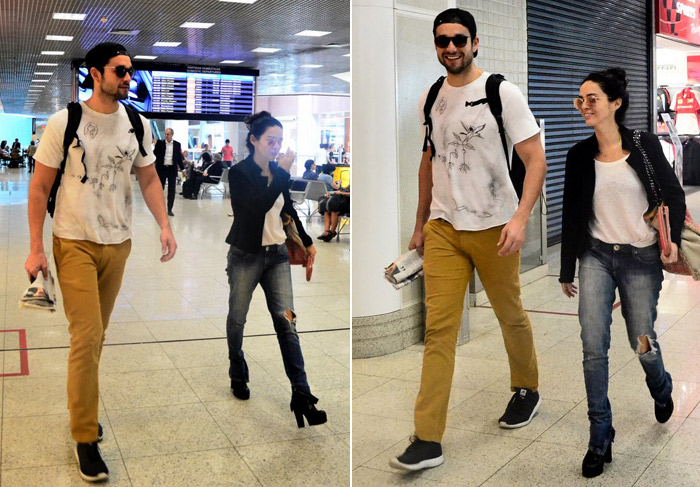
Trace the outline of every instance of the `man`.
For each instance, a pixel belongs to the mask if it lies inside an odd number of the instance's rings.
[[[500,323],[510,363],[512,398],[498,424],[505,429],[528,425],[540,405],[537,361],[531,326],[520,299],[519,273],[520,249],[524,241],[527,220],[540,193],[546,171],[545,157],[539,136],[539,128],[520,91],[512,84],[503,81],[500,90],[506,132],[527,169],[520,204],[509,177],[508,168],[496,121],[485,101],[485,85],[488,75],[474,64],[479,45],[474,18],[469,12],[454,8],[441,13],[435,18],[433,31],[438,61],[446,68],[447,75],[431,111],[434,154],[429,145],[422,157],[419,172],[419,200],[414,233],[409,246],[424,256],[427,315],[421,385],[415,408],[415,434],[411,444],[404,453],[390,462],[396,468],[418,470],[443,464],[441,441],[444,431],[453,372],[456,347],[465,293],[474,268],[478,270],[488,296]],[[426,91],[419,102],[421,117],[426,98]]]
[[[103,42],[87,52],[88,84],[93,86],[93,96],[81,104],[82,114],[77,134],[80,144],[72,143],[57,196],[53,225],[53,252],[71,336],[67,388],[72,438],[77,442],[75,451],[81,477],[87,481],[103,481],[109,476],[97,443],[101,438],[102,429],[98,422],[99,391],[98,386],[98,367],[106,330],[120,287],[131,244],[132,205],[130,171],[134,168],[145,202],[161,228],[162,263],[175,256],[177,246],[169,224],[161,188],[150,151],[151,131],[146,119],[140,117],[144,127],[143,145],[147,155],[142,155],[130,121],[120,100],[126,99],[133,70],[131,57],[122,45]],[[41,146],[36,151],[35,173],[30,184],[28,206],[31,250],[24,267],[31,279],[40,272],[47,276],[48,266],[44,248],[43,229],[49,193],[63,158],[63,140],[69,112],[65,109],[50,117]]]
[[[33,172],[34,164],[34,157],[37,148],[33,139],[27,149],[28,169],[29,173]]]
[[[230,144],[230,140],[226,138],[224,145],[221,150],[223,163],[224,167],[230,168],[233,164],[233,148]]]
[[[318,175],[316,172],[316,165],[313,159],[309,159],[305,161],[305,171],[303,174],[302,179],[307,180],[318,180]]]
[[[16,138],[12,145],[12,150],[20,150],[21,148],[21,144],[18,139],[19,138]]]
[[[154,154],[156,159],[155,165],[163,190],[167,179],[168,185],[168,197],[167,204],[169,216],[174,216],[172,210],[175,198],[178,169],[184,169],[181,144],[173,139],[174,132],[172,128],[165,128],[165,140],[158,140],[155,145]]]

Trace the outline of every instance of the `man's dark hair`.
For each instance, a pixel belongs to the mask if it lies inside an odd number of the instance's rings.
[[[322,173],[329,175],[331,175],[335,169],[334,165],[330,164],[326,164],[322,166]]]
[[[312,159],[309,159],[305,161],[305,169],[308,171],[312,169],[310,168],[314,165],[315,161]]]
[[[433,36],[435,36],[437,27],[442,24],[449,23],[461,24],[467,28],[470,34],[471,39],[473,44],[474,39],[477,35],[477,26],[474,17],[468,11],[457,8],[450,8],[438,14],[434,20],[433,27]],[[478,50],[473,53],[475,59],[478,54]]]
[[[230,140],[228,139],[226,139],[225,142],[225,143],[229,144],[227,143],[230,143]]]

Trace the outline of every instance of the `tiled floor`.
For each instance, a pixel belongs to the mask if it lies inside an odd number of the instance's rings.
[[[216,197],[190,202],[178,196],[171,221],[179,247],[174,261],[161,265],[157,227],[136,188],[133,248],[101,361],[101,396],[100,419],[106,430],[101,446],[111,472],[109,486],[251,486],[350,485],[350,424],[349,237],[327,244],[320,242],[312,283],[305,282],[302,268],[293,269],[296,312],[309,381],[330,419],[326,425],[298,429],[289,408],[290,390],[262,292],[256,291],[249,315],[244,346],[251,371],[251,400],[244,402],[233,399],[228,385],[225,328],[228,288],[225,271],[226,236],[231,223],[229,201]],[[55,313],[18,309],[18,298],[28,283],[23,267],[28,249],[26,202],[28,179],[23,170],[0,170],[0,330],[25,330],[29,376],[4,376],[0,381],[1,486],[12,487],[85,485],[78,476],[70,435],[65,387],[69,334],[62,309]],[[20,372],[19,332],[0,333],[0,374]],[[322,228],[317,217],[307,227],[314,238]]]
[[[602,476],[588,481],[580,475],[580,464],[587,447],[588,429],[576,300],[565,298],[557,281],[559,256],[553,251],[549,275],[523,288],[523,301],[533,324],[540,365],[540,391],[544,400],[540,412],[529,426],[518,430],[501,430],[496,423],[510,397],[508,363],[498,325],[491,309],[484,307],[470,309],[471,342],[458,348],[455,373],[443,446],[445,458],[443,466],[408,475],[388,467],[389,458],[404,451],[413,430],[413,408],[419,385],[423,345],[417,345],[397,353],[377,358],[353,361],[353,486],[401,485],[432,486],[563,486],[588,485],[641,486],[699,486],[700,478],[700,372],[700,283],[687,278],[666,274],[659,306],[657,329],[666,364],[674,380],[675,414],[667,424],[657,424],[641,367],[629,346],[620,309],[614,310],[610,356],[610,394],[617,436],[613,448],[613,460]],[[692,214],[700,215],[700,192],[687,197]]]

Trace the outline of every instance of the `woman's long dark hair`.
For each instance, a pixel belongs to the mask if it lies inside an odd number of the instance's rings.
[[[246,146],[252,156],[254,153],[255,149],[250,140],[251,135],[255,136],[259,140],[261,137],[269,127],[276,126],[283,128],[282,124],[267,111],[262,111],[248,117],[245,122],[249,132],[246,138]]]
[[[619,67],[613,67],[605,70],[590,73],[584,80],[582,84],[589,80],[599,85],[610,101],[621,99],[622,103],[615,113],[615,121],[620,125],[624,120],[629,104],[629,94],[627,90],[628,82],[625,70]]]

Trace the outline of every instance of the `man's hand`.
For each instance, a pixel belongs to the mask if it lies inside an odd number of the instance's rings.
[[[527,221],[515,216],[503,227],[497,246],[502,248],[498,251],[498,256],[505,256],[513,254],[519,251],[525,241],[525,230]]]
[[[577,287],[575,284],[571,283],[561,283],[561,287],[563,292],[566,296],[570,298],[574,297],[577,293]]]
[[[174,257],[177,247],[175,239],[170,228],[171,227],[166,227],[161,230],[160,239],[162,247],[162,256],[160,259],[161,262],[166,262],[170,260]]]
[[[292,165],[293,165],[295,158],[295,154],[289,147],[286,152],[278,157],[278,166],[284,170],[289,173]]]
[[[38,276],[38,272],[41,271],[45,279],[48,277],[48,263],[44,252],[32,252],[28,257],[25,263],[25,269],[27,272],[30,282]]]
[[[411,250],[416,249],[419,255],[422,257],[424,252],[424,238],[422,229],[416,229],[409,244],[408,249]]]

